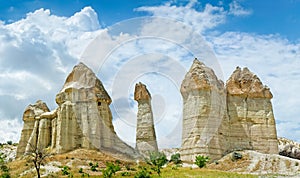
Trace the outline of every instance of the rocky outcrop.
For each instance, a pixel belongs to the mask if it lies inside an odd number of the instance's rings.
[[[136,150],[138,150],[142,155],[146,155],[150,151],[158,151],[158,148],[156,139],[156,135],[154,127],[153,115],[151,105],[151,96],[145,85],[140,82],[135,85],[134,99],[138,102],[137,124],[136,135]]]
[[[190,69],[186,75],[181,85],[181,89],[180,89],[183,99],[183,122],[182,139],[181,156],[182,160],[193,162],[198,154],[209,155],[213,160],[221,157],[228,147],[227,137],[228,121],[226,110],[226,92],[222,81],[218,80],[213,70],[207,67],[202,63],[196,59],[195,59]]]
[[[264,86],[258,77],[251,72],[247,68],[241,69],[238,66],[226,83],[227,97],[227,106],[229,118],[230,131],[229,143],[230,141],[230,150],[242,150],[246,149],[255,150],[264,153],[271,153],[278,154],[278,150],[276,128],[271,101],[272,95],[268,87]]]
[[[40,121],[40,115],[46,112],[49,112],[49,108],[47,106],[43,101],[39,100],[34,104],[30,104],[25,110],[23,114],[23,121],[24,123],[19,143],[17,150],[17,157],[22,155],[26,152],[30,151],[31,147],[35,147],[38,141],[42,143],[42,139],[38,140],[38,136],[44,133],[41,133],[39,129]],[[48,146],[46,145],[45,145],[43,146]]]
[[[30,146],[29,143],[44,148],[49,146],[54,153],[62,153],[79,148],[92,149],[97,149],[114,153],[122,153],[132,157],[137,157],[138,153],[132,148],[119,139],[114,130],[112,123],[112,115],[109,106],[112,102],[110,97],[103,86],[101,82],[92,71],[82,63],[79,63],[68,76],[63,87],[56,97],[58,108],[50,112],[48,108],[40,109],[40,105],[33,107],[32,105],[25,111],[23,119],[24,121],[24,126],[19,147],[18,148],[18,157],[26,152],[22,147],[25,145]]]
[[[273,113],[271,101],[272,95],[269,89],[263,85],[259,78],[246,68],[242,70],[238,67],[233,73],[227,82],[225,87],[222,81],[218,80],[212,69],[209,68],[199,61],[195,59],[190,69],[183,80],[180,90],[183,98],[183,120],[182,143],[181,153],[183,161],[194,161],[195,156],[200,154],[210,156],[211,160],[218,159],[227,153],[236,150],[255,150],[263,153],[278,154],[277,138],[275,121]]]
[[[278,138],[278,145],[279,153],[280,155],[300,160],[300,144],[294,141],[284,138]]]

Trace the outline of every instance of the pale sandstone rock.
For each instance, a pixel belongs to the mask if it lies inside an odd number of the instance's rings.
[[[212,69],[209,68],[199,61],[195,59],[190,69],[183,80],[180,91],[183,97],[183,120],[182,141],[181,156],[183,161],[193,162],[198,154],[208,155],[213,159],[221,158],[222,154],[228,149],[228,143],[226,140],[228,124],[228,119],[226,113],[226,92],[222,81],[218,80]]]
[[[300,144],[292,140],[291,140],[284,138],[278,138],[278,143],[279,153],[280,155],[300,160]]]
[[[17,158],[25,153],[26,149],[28,150],[30,148],[28,144],[31,144],[32,146],[36,146],[37,142],[37,134],[39,122],[39,116],[44,113],[49,111],[49,109],[45,103],[40,100],[38,100],[35,104],[29,105],[25,110],[23,116],[23,121],[24,123],[17,151]]]
[[[112,115],[109,106],[112,101],[101,82],[91,70],[82,63],[79,63],[68,76],[62,89],[56,96],[56,101],[59,106],[57,109],[51,112],[47,110],[38,114],[30,114],[30,112],[26,110],[24,114],[26,117],[35,118],[30,120],[31,125],[25,124],[25,120],[23,125],[31,129],[27,132],[31,132],[30,137],[22,134],[21,139],[24,142],[33,142],[44,148],[50,146],[53,152],[58,153],[62,153],[79,148],[94,149],[98,149],[112,153],[120,153],[132,157],[139,157],[138,153],[132,148],[119,139],[114,130],[112,123]],[[23,155],[26,151],[20,148],[19,155]]]
[[[140,82],[135,85],[134,99],[138,102],[137,124],[136,137],[136,150],[138,150],[142,155],[146,156],[149,151],[158,151],[158,148],[156,139],[156,135],[154,127],[153,114],[151,106],[151,96],[145,85]]]
[[[255,150],[263,153],[278,154],[277,138],[275,121],[273,113],[271,101],[272,95],[268,87],[264,86],[258,77],[251,72],[246,67],[242,70],[238,67],[226,83],[226,91],[223,82],[218,80],[213,71],[198,60],[194,60],[193,64],[183,81],[181,87],[181,92],[183,99],[183,122],[182,145],[181,152],[183,160],[192,162],[198,154],[210,156],[212,160],[221,158],[225,153],[235,150],[244,150],[246,149]]]
[[[238,66],[226,83],[227,95],[227,101],[228,113],[230,121],[230,134],[229,138],[230,144],[230,150],[234,150],[241,149],[239,150],[249,149],[258,151],[263,153],[278,154],[278,150],[276,128],[271,101],[272,95],[269,89],[263,85],[259,78],[246,68],[245,67],[242,71]]]

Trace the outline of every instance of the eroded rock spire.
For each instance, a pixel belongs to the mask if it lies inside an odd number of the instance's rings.
[[[134,99],[138,102],[137,124],[136,135],[136,148],[142,155],[146,156],[149,151],[158,151],[158,148],[156,139],[156,135],[154,125],[153,114],[151,104],[151,96],[145,85],[140,82],[135,85]]]

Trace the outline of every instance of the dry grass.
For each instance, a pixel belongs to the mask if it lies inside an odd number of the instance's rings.
[[[62,174],[61,169],[65,166],[71,167],[69,171],[74,177],[81,177],[83,173],[79,173],[79,169],[82,168],[84,173],[87,173],[86,178],[88,173],[91,177],[102,177],[102,171],[105,167],[105,162],[116,162],[116,160],[120,160],[121,171],[120,171],[113,177],[123,177],[121,172],[127,172],[131,175],[125,177],[133,178],[136,173],[139,169],[139,166],[142,166],[147,167],[147,170],[152,172],[151,177],[157,178],[159,176],[155,173],[143,162],[138,165],[134,162],[123,159],[120,157],[113,157],[95,150],[88,150],[80,149],[64,154],[54,155],[46,159],[47,164],[52,163],[59,171],[48,174],[47,177],[69,177]],[[198,168],[194,169],[180,167],[174,170],[174,165],[170,165],[162,169],[162,177],[166,178],[181,177],[195,178],[208,177],[243,177],[254,177],[256,176],[234,173],[226,172],[218,170],[212,170],[213,166],[208,166],[208,168],[202,169]],[[19,159],[7,164],[10,168],[11,177],[16,178],[18,177],[31,178],[36,176],[33,164],[28,162],[24,159]],[[95,172],[91,171],[89,164],[90,162],[94,163],[98,163],[99,166]],[[237,165],[243,162],[239,160],[233,163]],[[43,175],[46,171],[42,168],[41,172]],[[127,170],[128,166],[134,170]]]
[[[214,163],[210,163],[212,164],[208,165],[208,168],[213,169],[224,171],[232,171],[234,169],[238,171],[245,171],[245,170],[251,162],[250,158],[249,160],[249,155],[245,154],[244,154],[242,158],[234,161],[229,158],[232,155],[230,154],[226,156],[222,161],[218,162],[218,164]]]

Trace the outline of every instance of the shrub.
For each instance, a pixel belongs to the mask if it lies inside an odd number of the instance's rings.
[[[4,153],[0,153],[0,168],[2,172],[2,175],[1,173],[0,178],[10,178],[9,169],[9,168],[5,163],[4,161],[5,155],[2,154]]]
[[[12,141],[7,141],[8,146],[9,145],[12,145],[13,144]]]
[[[93,171],[93,172],[97,171],[98,165],[98,163],[96,163],[94,164],[90,162],[89,165],[91,167],[91,171]]]
[[[122,171],[121,176],[131,176],[130,172],[123,172]]]
[[[62,175],[70,175],[70,171],[69,173],[70,168],[68,166],[64,166],[61,170],[62,171]]]
[[[4,172],[4,173],[0,175],[0,178],[10,178],[10,174],[8,172]]]
[[[117,163],[116,166],[114,163],[108,162],[106,164],[106,169],[102,170],[102,171],[104,178],[111,178],[113,174],[114,176],[116,172],[122,169],[120,167]]]
[[[83,173],[83,168],[80,168],[79,171],[79,173]]]
[[[149,152],[149,159],[146,159],[147,164],[151,165],[152,166],[151,169],[155,171],[160,176],[161,171],[160,171],[163,165],[165,165],[168,161],[165,154],[161,152]]]
[[[170,162],[173,162],[175,164],[181,164],[182,162],[180,156],[180,155],[181,154],[177,153],[172,155],[171,156]]]
[[[205,167],[207,162],[208,162],[210,158],[207,156],[200,155],[196,156],[195,164],[200,168],[201,168]]]
[[[138,167],[141,169],[135,174],[134,178],[150,178],[150,174],[149,173],[145,167]]]

